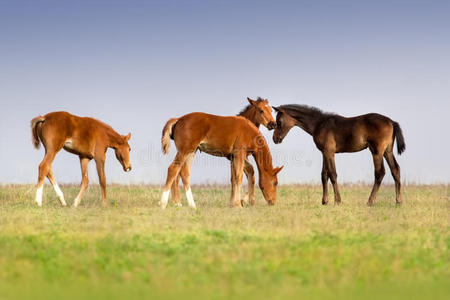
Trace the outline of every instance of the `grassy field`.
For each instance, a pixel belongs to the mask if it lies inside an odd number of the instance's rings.
[[[450,245],[449,222],[450,192],[446,185],[424,186],[404,186],[404,203],[400,208],[395,206],[393,186],[382,185],[375,207],[365,206],[371,187],[362,185],[343,185],[341,189],[343,205],[338,207],[333,205],[321,206],[321,186],[280,186],[278,194],[278,203],[268,208],[258,190],[256,206],[239,209],[229,209],[229,189],[225,187],[193,187],[198,210],[170,207],[164,211],[155,206],[161,193],[159,188],[147,186],[112,186],[108,188],[110,206],[105,209],[101,207],[99,187],[93,186],[89,188],[79,208],[61,208],[52,189],[46,184],[43,208],[37,208],[33,202],[35,190],[32,185],[0,186],[0,299],[70,299],[169,298],[198,299],[257,298],[352,299],[450,299]],[[70,204],[78,192],[77,186],[62,186],[66,198]]]

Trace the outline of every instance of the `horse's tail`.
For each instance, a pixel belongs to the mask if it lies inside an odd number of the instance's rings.
[[[169,120],[168,120],[164,127],[162,132],[161,143],[162,147],[162,151],[164,154],[168,154],[170,149],[170,140],[172,136],[173,132],[173,126],[178,122],[179,118],[173,118]]]
[[[394,121],[393,124],[394,130],[394,134],[395,138],[397,141],[397,151],[400,156],[405,150],[406,146],[404,138],[401,127],[400,127],[399,123],[398,123]]]
[[[31,124],[32,142],[33,144],[36,149],[39,149],[40,145],[40,140],[38,132],[38,126],[40,123],[45,121],[45,118],[41,116],[39,116],[34,118],[31,120]]]

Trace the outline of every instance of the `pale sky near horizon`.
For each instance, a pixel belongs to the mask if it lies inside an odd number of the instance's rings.
[[[0,183],[36,183],[37,169],[45,150],[35,150],[31,143],[29,123],[33,117],[53,111],[65,110],[77,115],[95,117],[109,124],[121,134],[132,133],[131,139],[133,172],[125,174],[110,149],[106,169],[107,182],[162,184],[175,149],[173,142],[170,157],[163,156],[160,149],[160,132],[167,120],[194,111],[200,111],[223,115],[235,115],[247,104],[246,97],[265,97],[274,105],[295,103],[311,105],[346,116],[375,112],[387,115],[402,126],[407,144],[405,153],[397,158],[402,170],[402,181],[414,183],[448,183],[450,170],[448,130],[448,115],[450,109],[450,1],[0,1]],[[281,145],[272,143],[272,133],[262,128],[276,165],[286,165],[279,177],[280,183],[320,183],[321,154],[315,147],[311,137],[298,128],[293,129]],[[358,153],[337,155],[336,159],[339,182],[373,182],[373,166],[370,152],[366,150]],[[192,183],[228,183],[230,176],[228,160],[198,153],[192,171]],[[80,183],[79,158],[62,150],[56,158],[52,168],[59,183]],[[94,162],[90,162],[90,182],[98,182]],[[393,182],[388,170],[384,182]]]

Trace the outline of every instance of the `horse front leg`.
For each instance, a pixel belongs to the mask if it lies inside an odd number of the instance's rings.
[[[95,159],[97,169],[101,191],[102,201],[103,207],[107,207],[108,205],[106,198],[106,179],[104,166],[105,164],[105,159],[103,158],[99,158],[101,159]]]
[[[231,188],[232,186],[230,205],[232,207],[242,207],[241,198],[241,189],[242,185],[243,173],[244,158],[240,155],[234,155],[234,156],[231,160]]]
[[[375,175],[374,173],[375,178],[373,187],[367,204],[368,206],[372,206],[374,204],[376,197],[378,191],[382,181],[385,174],[385,170],[383,160],[383,156],[380,154],[373,154],[373,160],[375,169],[374,171]]]
[[[254,206],[255,204],[254,190],[255,184],[254,168],[253,167],[248,160],[249,159],[245,159],[244,166],[244,172],[247,178],[248,184],[248,189],[247,194],[242,201],[242,206],[243,206],[249,201],[251,206]]]
[[[85,157],[80,157],[80,163],[82,175],[82,178],[80,190],[74,201],[73,206],[74,207],[76,208],[80,203],[82,197],[83,197],[85,190],[86,190],[89,183],[88,172],[88,165],[90,161],[90,159]]]
[[[334,156],[334,152],[328,152],[324,154],[326,159],[326,161],[327,173],[333,186],[334,193],[334,197],[335,205],[339,205],[342,203],[337,181],[337,175]]]

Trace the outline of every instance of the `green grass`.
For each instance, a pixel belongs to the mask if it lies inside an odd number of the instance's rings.
[[[108,194],[111,205],[105,209],[101,207],[99,187],[90,187],[78,209],[60,207],[52,188],[47,185],[45,189],[44,206],[40,209],[33,204],[35,189],[32,185],[0,186],[0,299],[62,299],[177,298],[216,299],[241,298],[256,299],[260,298],[349,299],[448,299],[450,292],[450,275],[449,192],[447,186],[405,186],[404,191],[404,203],[400,208],[395,206],[393,186],[382,185],[375,207],[365,206],[371,186],[359,185],[342,185],[341,191],[344,204],[340,206],[321,206],[321,186],[280,186],[278,194],[278,201],[274,207],[268,207],[258,190],[256,206],[239,209],[229,209],[229,189],[221,187],[194,187],[193,191],[198,209],[168,207],[165,211],[155,207],[160,195],[160,188],[145,186],[108,186]],[[62,186],[66,198],[70,204],[78,192],[78,187]]]

